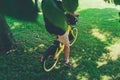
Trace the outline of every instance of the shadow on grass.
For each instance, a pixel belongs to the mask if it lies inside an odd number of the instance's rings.
[[[118,59],[113,61],[111,60],[108,61],[107,64],[104,65],[100,67],[99,68],[101,75],[110,76],[111,76],[112,80],[120,80],[120,66],[119,68],[120,64],[120,56]]]

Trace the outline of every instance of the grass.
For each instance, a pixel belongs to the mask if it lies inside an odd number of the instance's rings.
[[[15,19],[8,17],[7,16],[7,20],[10,26],[14,36],[17,42],[18,48],[15,52],[12,52],[8,54],[0,54],[0,80],[119,80],[120,78],[120,56],[119,58],[120,50],[119,52],[120,46],[119,47],[120,41],[120,24],[118,21],[118,10],[112,7],[113,8],[110,7],[98,8],[99,0],[95,2],[96,4],[94,5],[94,0],[92,0],[93,4],[91,8],[89,8],[89,4],[87,7],[86,2],[88,4],[87,0],[81,0],[82,8],[77,8],[80,10],[78,10],[80,14],[79,21],[77,25],[79,29],[79,35],[77,41],[71,48],[70,60],[73,66],[74,67],[70,70],[66,70],[62,67],[63,63],[63,55],[61,55],[61,58],[56,68],[52,71],[48,73],[44,72],[41,67],[41,65],[39,62],[39,58],[53,41],[55,38],[54,36],[49,34],[46,30],[44,26],[44,23],[42,15],[39,15],[39,22],[28,22]]]

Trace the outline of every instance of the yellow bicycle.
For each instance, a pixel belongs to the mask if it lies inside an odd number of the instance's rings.
[[[57,40],[55,40],[53,44],[47,49],[43,55],[42,63],[42,67],[44,71],[48,72],[52,70],[56,65],[58,61],[60,54],[63,52],[64,48],[64,44],[60,42]],[[74,44],[77,38],[78,34],[78,29],[75,25],[77,21],[77,19],[79,15],[77,16],[71,16],[70,14],[66,14],[68,26],[68,29],[67,30],[69,35],[68,38],[69,36],[70,46],[72,46]]]
[[[59,55],[63,52],[64,48],[64,44],[59,42],[58,40],[55,40],[53,44],[49,47],[43,55],[44,59],[43,57],[42,67],[44,70],[44,71],[48,72],[52,70],[56,65],[58,61],[59,57]],[[68,25],[69,38],[70,42],[70,46],[72,46],[75,42],[77,38],[78,34],[78,28],[74,27],[73,27],[70,25]]]

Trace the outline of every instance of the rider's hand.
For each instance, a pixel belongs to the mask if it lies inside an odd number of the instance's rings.
[[[66,14],[67,22],[67,23],[71,25],[75,25],[76,24],[78,20],[76,19],[78,18],[74,16],[79,16],[77,14],[73,15],[69,14]]]
[[[75,17],[79,17],[79,13],[76,13],[76,12],[72,15]]]

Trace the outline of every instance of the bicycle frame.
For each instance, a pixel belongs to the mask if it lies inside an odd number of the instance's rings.
[[[71,25],[68,25],[68,30],[67,31],[69,36],[69,32],[71,31]]]
[[[59,44],[60,50],[57,48],[56,52],[55,53],[57,53],[57,54],[55,54],[54,59],[57,59],[60,54],[64,50],[64,44],[62,43]],[[70,25],[68,25],[68,29],[67,28],[68,36],[70,31],[71,31],[71,26]],[[58,52],[59,51],[59,52]]]
[[[54,55],[53,58],[54,63],[53,64],[50,68],[46,68],[46,61],[43,62],[43,67],[46,72],[48,72],[52,70],[55,66],[56,65],[60,55],[64,49],[64,47],[65,47],[63,43],[59,42],[58,46],[59,44],[59,46],[56,50]],[[74,30],[76,30],[78,35],[78,31],[77,28],[72,28],[72,26],[70,25],[68,25],[68,29],[67,30],[69,36],[72,32],[73,36],[74,39],[77,35],[74,35],[73,29]],[[76,39],[75,38],[75,40],[76,40]],[[71,46],[71,45],[70,44],[70,46]]]
[[[64,50],[64,44],[60,43],[59,46],[60,46],[60,50],[57,48],[56,52],[54,53],[56,53],[54,57],[54,59],[57,59],[62,51]],[[59,52],[58,53],[58,51],[59,51]]]

